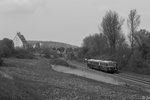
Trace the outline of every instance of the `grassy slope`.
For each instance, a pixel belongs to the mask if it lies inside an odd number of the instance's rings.
[[[3,77],[0,73],[0,100],[56,100],[60,99],[65,100],[71,99],[86,100],[119,100],[124,99],[133,100],[134,97],[140,98],[143,95],[148,95],[147,93],[140,91],[139,90],[126,87],[116,86],[99,82],[84,78],[75,76],[73,75],[66,74],[53,71],[49,65],[47,60],[45,59],[33,60],[28,60],[8,59],[4,59],[7,64],[0,69],[1,71],[6,73],[14,79],[10,79],[6,77]]]

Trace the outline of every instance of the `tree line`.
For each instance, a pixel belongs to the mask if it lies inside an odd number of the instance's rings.
[[[130,11],[130,12],[127,19],[127,25],[129,33],[128,32],[127,39],[125,33],[123,32],[122,27],[125,21],[125,19],[121,18],[117,12],[113,11],[107,11],[104,17],[103,18],[101,23],[99,27],[100,31],[100,33],[97,33],[93,35],[90,35],[84,38],[83,41],[82,47],[80,49],[78,53],[78,57],[81,58],[93,58],[105,60],[110,60],[117,61],[121,70],[125,70],[132,71],[139,73],[150,74],[149,72],[150,70],[150,32],[145,29],[138,29],[141,22],[141,16],[137,13],[138,12],[134,9]]]

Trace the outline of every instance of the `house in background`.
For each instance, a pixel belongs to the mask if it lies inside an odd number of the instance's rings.
[[[28,44],[24,36],[19,32],[18,32],[14,38],[13,40],[14,46],[14,48],[27,48]]]
[[[42,47],[42,43],[38,42],[34,44],[32,44],[32,46],[34,49],[37,48],[41,48]]]

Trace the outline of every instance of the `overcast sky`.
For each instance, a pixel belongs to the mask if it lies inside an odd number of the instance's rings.
[[[13,39],[16,33],[16,32],[20,32],[24,35],[27,40],[46,40],[63,42],[68,43],[75,45],[81,46],[83,38],[89,35],[90,34],[98,33],[99,32],[98,27],[106,11],[109,10],[115,11],[122,17],[126,19],[127,19],[130,10],[133,9],[137,9],[138,14],[142,15],[141,16],[141,23],[140,28],[145,28],[149,31],[150,21],[150,0],[0,0],[0,39],[1,39],[5,37],[12,39]],[[124,33],[127,33],[126,23],[124,23],[124,27],[123,29]]]

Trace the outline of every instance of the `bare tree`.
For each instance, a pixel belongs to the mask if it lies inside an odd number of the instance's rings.
[[[138,15],[136,10],[134,8],[132,11],[131,9],[129,16],[128,14],[127,24],[130,32],[129,36],[129,40],[131,45],[132,53],[133,51],[133,49],[135,45],[135,34],[137,30],[139,25],[140,25],[140,15]]]
[[[121,28],[123,24],[124,20],[120,18],[116,12],[109,11],[107,12],[106,13],[106,14],[103,19],[101,26],[102,26],[102,31],[103,33],[107,38],[109,44],[109,48],[110,47],[112,52],[114,52],[116,49],[117,43],[118,45],[118,39],[119,41],[122,32]]]

